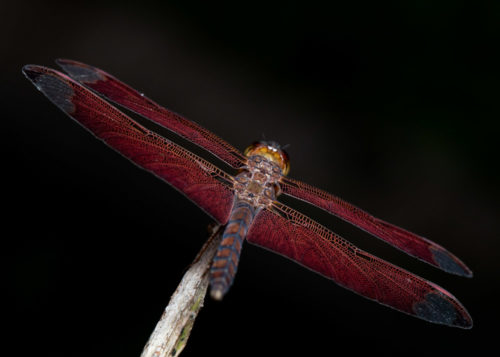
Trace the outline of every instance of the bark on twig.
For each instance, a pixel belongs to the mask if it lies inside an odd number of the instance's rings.
[[[212,234],[202,248],[186,273],[178,286],[143,350],[141,357],[157,357],[178,356],[186,344],[196,317],[203,304],[207,290],[209,281],[209,271],[213,258],[220,243],[221,238],[220,225],[212,229]]]

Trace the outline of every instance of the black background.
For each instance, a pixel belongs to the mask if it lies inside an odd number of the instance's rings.
[[[66,356],[138,356],[181,277],[206,238],[210,218],[166,184],[134,166],[88,134],[43,97],[21,74],[21,66],[30,63],[53,66],[55,57],[71,58],[101,67],[167,107],[203,125],[242,150],[263,135],[289,146],[293,177],[330,191],[382,218],[435,240],[463,259],[475,273],[473,280],[451,276],[409,257],[348,224],[304,204],[292,201],[293,206],[365,249],[449,289],[468,308],[476,325],[470,331],[429,324],[362,298],[281,257],[248,244],[244,247],[236,282],[222,303],[207,300],[183,355],[335,355],[344,354],[425,356],[483,354],[492,343],[498,317],[499,278],[498,201],[498,56],[500,8],[498,1],[416,1],[401,2],[343,1],[326,6],[316,2],[182,2],[144,1],[139,5],[129,1],[77,2],[1,2],[0,16],[3,179],[2,260],[4,268],[6,347],[14,347],[19,355]]]

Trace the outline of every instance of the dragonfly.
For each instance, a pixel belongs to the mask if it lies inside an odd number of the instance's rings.
[[[137,165],[171,185],[208,214],[223,227],[221,242],[213,259],[210,271],[210,294],[215,299],[221,300],[232,285],[238,266],[244,240],[286,257],[360,295],[397,310],[430,322],[467,329],[472,327],[472,318],[462,304],[449,292],[437,285],[371,254],[362,250],[312,219],[278,200],[279,195],[287,195],[306,202],[348,222],[410,255],[449,273],[472,278],[472,271],[457,257],[436,243],[378,218],[332,194],[287,176],[290,167],[288,154],[274,141],[257,141],[242,152],[203,127],[159,105],[141,93],[102,70],[73,60],[59,59],[57,63],[66,74],[44,66],[26,64],[21,71],[56,106],[106,144]],[[151,121],[215,156],[234,170],[234,175],[227,173],[212,163],[142,125],[117,109],[112,102]]]

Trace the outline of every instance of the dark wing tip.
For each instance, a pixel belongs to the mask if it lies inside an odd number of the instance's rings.
[[[77,61],[66,59],[57,59],[56,62],[69,76],[78,81],[85,84],[90,83],[94,83],[100,80],[104,80],[105,79],[103,75],[100,70],[94,67]]]
[[[38,90],[42,92],[45,96],[62,110],[68,113],[73,113],[75,109],[72,99],[74,92],[73,88],[71,86],[71,80],[66,76],[56,71],[42,66],[34,65],[25,65],[22,70],[23,74],[33,83]]]
[[[45,68],[41,66],[28,64],[28,65],[23,66],[22,71],[23,74],[31,81],[35,83],[38,76],[43,73],[43,68]]]
[[[444,249],[431,248],[433,259],[440,268],[446,272],[462,276],[471,278],[473,275],[472,271],[459,259]]]
[[[55,60],[56,64],[57,64],[62,67],[66,65],[81,65],[86,66],[86,65],[80,62],[68,59],[60,58],[59,58]]]
[[[418,317],[431,322],[466,329],[472,328],[473,324],[471,317],[462,305],[455,299],[451,296],[448,296],[438,291],[434,290],[425,295],[425,299],[414,304],[413,310]]]
[[[23,66],[22,71],[26,78],[30,80],[35,86],[37,89],[43,92],[43,88],[40,83],[44,77],[51,73],[52,70],[43,66],[35,65],[28,64],[28,65]]]

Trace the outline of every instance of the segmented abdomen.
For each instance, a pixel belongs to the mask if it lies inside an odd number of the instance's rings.
[[[223,234],[221,243],[214,258],[210,272],[210,277],[211,295],[214,299],[221,300],[232,284],[237,269],[243,242],[256,214],[257,209],[247,202],[237,199],[236,200],[226,227]]]

